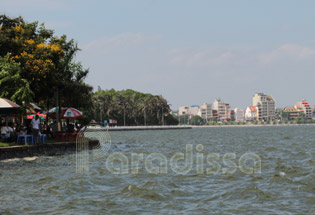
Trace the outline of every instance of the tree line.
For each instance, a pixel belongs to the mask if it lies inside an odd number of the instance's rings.
[[[135,125],[178,125],[178,120],[171,115],[171,110],[167,100],[160,95],[153,95],[148,93],[144,93],[136,91],[129,89],[125,90],[117,91],[113,89],[107,90],[101,90],[99,87],[99,90],[93,94],[93,109],[89,113],[89,117],[101,122],[105,120],[113,119],[117,120],[118,125],[126,125],[130,126]]]

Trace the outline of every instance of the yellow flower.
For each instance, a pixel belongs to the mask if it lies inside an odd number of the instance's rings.
[[[27,54],[28,56],[27,52],[23,51],[21,54],[22,57],[26,56]]]
[[[22,25],[19,25],[15,27],[14,30],[18,32],[23,32],[24,29],[20,26]]]
[[[57,44],[52,44],[50,47],[50,48],[52,52],[56,52],[61,51],[61,49],[59,45]]]
[[[31,45],[34,44],[34,40],[30,39],[31,40],[26,40],[25,42]]]
[[[40,48],[45,48],[47,46],[43,43],[41,43],[37,45],[37,48],[42,49]]]

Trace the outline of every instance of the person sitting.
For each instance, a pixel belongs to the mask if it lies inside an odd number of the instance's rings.
[[[70,133],[74,133],[74,125],[72,124],[68,124],[68,128],[67,132]]]
[[[26,135],[27,134],[27,130],[26,127],[21,124],[18,129],[17,132],[19,130],[18,134],[21,135]]]
[[[7,127],[10,134],[10,141],[16,140],[17,138],[17,134],[14,128],[13,127],[13,123],[11,122],[9,122],[8,127]]]
[[[56,121],[55,121],[48,126],[51,128],[52,136],[55,137],[57,132],[58,132],[58,125]]]
[[[1,138],[9,141],[11,136],[10,133],[8,126],[5,125],[5,123],[3,123],[1,129]]]
[[[49,124],[45,121],[44,124],[43,128],[44,126],[44,132],[47,136],[48,138],[49,134],[52,138],[54,137],[52,131],[52,130]]]

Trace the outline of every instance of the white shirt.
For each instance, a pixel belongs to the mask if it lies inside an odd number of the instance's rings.
[[[40,119],[37,119],[37,120],[34,118],[33,117],[31,124],[32,122],[32,128],[35,129],[39,129]]]
[[[9,133],[8,127],[6,126],[2,126],[1,129],[1,134],[5,134]]]

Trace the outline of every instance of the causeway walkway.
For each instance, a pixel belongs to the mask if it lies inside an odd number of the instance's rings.
[[[128,131],[145,130],[164,130],[181,129],[192,129],[192,126],[118,126],[120,127],[116,126],[118,127],[110,127],[109,126],[108,131]],[[88,126],[89,129],[93,129],[97,130],[101,129],[102,130],[106,129],[105,127],[99,126]]]

